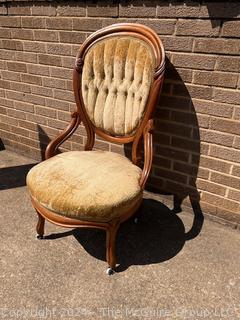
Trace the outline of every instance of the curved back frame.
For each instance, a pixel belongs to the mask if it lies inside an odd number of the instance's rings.
[[[151,29],[143,25],[130,23],[119,23],[102,29],[89,36],[81,46],[76,58],[75,67],[73,73],[73,86],[75,98],[77,106],[77,112],[87,131],[87,142],[85,146],[85,150],[90,150],[93,148],[95,137],[95,133],[106,140],[110,142],[123,144],[126,143],[133,142],[132,157],[133,163],[136,164],[139,156],[138,154],[139,142],[144,133],[144,130],[152,116],[162,85],[165,66],[165,54],[163,46],[157,34]],[[122,136],[107,132],[96,126],[94,124],[89,117],[84,101],[82,91],[82,76],[85,59],[89,51],[100,42],[112,37],[117,38],[128,37],[135,38],[140,41],[145,42],[148,47],[151,48],[155,61],[155,68],[153,71],[153,78],[146,104],[145,110],[135,131],[134,131],[128,135],[122,135]]]

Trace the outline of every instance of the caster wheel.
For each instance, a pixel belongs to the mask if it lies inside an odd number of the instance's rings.
[[[139,222],[139,218],[135,218],[134,221],[135,224],[138,224]]]
[[[106,273],[108,276],[109,274],[109,276],[114,274],[114,270],[113,269],[109,267],[110,268],[107,268]]]
[[[37,234],[36,237],[39,241],[40,240],[44,239],[44,236],[42,235]]]

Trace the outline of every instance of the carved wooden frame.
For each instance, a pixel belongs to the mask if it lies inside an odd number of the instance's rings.
[[[72,120],[66,129],[56,138],[49,143],[46,149],[45,158],[47,159],[55,155],[59,146],[73,134],[82,121],[87,131],[87,141],[85,145],[85,150],[92,150],[95,139],[95,134],[97,134],[109,142],[122,144],[132,142],[132,162],[138,166],[141,159],[140,145],[143,137],[144,144],[144,164],[140,181],[141,188],[144,189],[145,184],[149,175],[151,169],[153,152],[152,147],[153,119],[153,112],[157,102],[162,86],[165,67],[165,55],[163,46],[157,34],[151,29],[143,25],[128,23],[119,23],[104,28],[90,35],[82,45],[77,55],[73,73],[73,86],[76,103],[76,111],[71,114]],[[148,99],[145,112],[139,126],[134,134],[121,137],[108,134],[93,125],[90,120],[86,112],[83,101],[81,87],[81,76],[84,59],[86,53],[90,47],[101,39],[113,36],[130,35],[145,40],[152,48],[156,61],[156,67],[153,80]],[[106,241],[106,257],[109,267],[114,269],[116,265],[115,244],[115,240],[118,229],[121,223],[131,217],[137,210],[141,204],[142,198],[123,215],[108,222],[102,222],[84,221],[70,218],[59,215],[43,207],[35,200],[31,198],[32,203],[38,214],[38,222],[36,230],[39,238],[43,238],[45,219],[57,225],[70,228],[83,227],[98,228],[106,230],[107,234]]]

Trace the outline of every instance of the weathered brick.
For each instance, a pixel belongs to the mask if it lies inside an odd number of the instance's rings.
[[[217,72],[199,71],[195,71],[194,73],[193,82],[197,84],[201,84],[208,85],[225,87],[234,88],[236,87],[238,79],[238,74],[221,72]]]
[[[34,39],[38,41],[56,42],[58,42],[59,39],[58,32],[54,31],[44,30],[34,30]]]
[[[10,39],[11,37],[11,29],[3,28],[1,28],[0,38]]]
[[[191,37],[181,37],[165,36],[161,36],[161,39],[163,43],[165,50],[174,51],[192,52],[193,42],[193,38]]]
[[[60,42],[67,43],[84,43],[82,42],[86,39],[86,35],[85,33],[77,32],[68,32],[60,31],[59,34],[60,38]]]
[[[7,80],[20,81],[21,81],[20,74],[16,72],[8,71],[3,71],[1,72],[2,74],[2,78]]]
[[[187,35],[213,37],[215,37],[219,35],[220,27],[220,20],[214,20],[216,21],[208,20],[201,20],[181,19],[177,21],[176,31],[176,35],[182,35],[186,36]],[[214,21],[214,29],[212,25],[212,24]]]
[[[57,7],[57,15],[60,16],[85,16],[86,14],[86,6],[85,2],[81,1],[76,2],[70,1],[67,4],[63,3],[59,3]]]
[[[54,98],[61,100],[65,100],[67,101],[74,102],[74,97],[73,92],[63,91],[65,90],[54,89]]]
[[[11,32],[11,37],[14,39],[33,40],[33,32],[32,30],[18,29],[13,29]]]
[[[43,54],[39,54],[38,56],[39,62],[40,64],[49,65],[60,66],[62,65],[61,58],[62,57],[56,56]]]
[[[235,54],[239,54],[240,46],[239,41],[231,39],[195,39],[194,52],[212,53],[223,54],[229,54],[233,55]]]
[[[1,51],[2,49],[19,50],[23,50],[23,43],[21,41],[10,39],[12,40],[7,40],[3,39],[1,42],[2,44]]]
[[[221,146],[211,145],[210,150],[210,156],[214,156],[213,157],[234,162],[240,163],[240,150],[238,150]]]
[[[14,101],[14,106],[16,110],[21,110],[25,112],[35,113],[34,112],[34,106],[33,104],[25,103],[27,102]]]
[[[17,60],[22,62],[26,62],[35,63],[37,62],[37,54],[35,53],[23,52],[19,51],[21,52],[15,52],[16,61]]]
[[[30,86],[28,84],[17,82],[11,82],[10,87],[12,88],[10,89],[16,91],[20,92],[29,93],[31,92]]]
[[[214,56],[209,55],[191,54],[182,54],[174,53],[172,56],[172,62],[174,66],[179,67],[194,69],[200,69],[213,70],[215,65],[216,57]]]
[[[37,29],[44,29],[46,26],[45,18],[39,17],[26,17],[22,16],[21,19],[21,24],[22,28]]]
[[[119,8],[119,16],[122,17],[155,17],[156,15],[156,7],[152,1],[147,0],[145,1],[138,0],[136,1],[132,1],[131,3],[125,2],[127,3],[120,3]]]
[[[45,53],[46,51],[46,44],[44,43],[33,41],[30,42],[26,41],[23,43],[23,47],[25,51],[40,53]]]
[[[238,105],[240,100],[240,91],[238,90],[227,90],[215,88],[213,94],[213,99],[214,101],[226,103],[230,104],[234,104]]]
[[[56,116],[56,110],[51,109],[53,108],[48,108],[40,106],[36,106],[35,108],[36,112],[36,114],[42,115],[48,117],[55,118]]]
[[[41,85],[42,83],[42,78],[38,76],[27,74],[21,74],[21,78],[22,82],[29,83],[37,85]]]
[[[48,76],[50,73],[49,68],[48,66],[44,66],[32,64],[28,64],[27,67],[27,72],[34,75],[43,75]]]
[[[7,15],[7,8],[5,4],[4,3],[0,5],[0,15]]]
[[[201,129],[200,131],[201,137],[201,141],[207,142],[230,147],[233,145],[234,136],[229,134],[223,134],[223,133],[211,130],[207,130]]]
[[[210,115],[222,117],[227,118],[231,118],[233,113],[234,107],[233,105],[224,104],[222,103],[218,103],[206,100],[192,99],[193,104],[194,108],[197,113],[201,113]]]
[[[227,37],[233,37],[240,38],[240,31],[239,33],[240,27],[240,21],[224,21],[222,29],[222,36]]]
[[[12,27],[17,28],[21,26],[21,18],[19,17],[0,16],[0,26],[3,27]]]
[[[115,1],[115,4],[114,1],[108,1],[104,3],[100,2],[96,3],[95,1],[89,1],[87,4],[87,14],[88,16],[105,17],[117,17],[118,15],[118,5]]]
[[[201,179],[198,179],[197,182],[197,186],[199,190],[206,191],[217,195],[224,196],[225,196],[227,188],[224,186]]]
[[[56,7],[53,5],[46,3],[38,3],[35,5],[33,5],[32,10],[32,15],[43,16],[55,16],[56,14]]]
[[[210,129],[216,130],[229,133],[234,134],[240,135],[240,128],[239,121],[237,121],[226,119],[216,118],[212,117],[210,123]]]
[[[25,63],[15,62],[7,62],[7,66],[8,70],[12,71],[21,72],[27,72],[27,68]]]
[[[61,18],[55,17],[57,18],[46,18],[46,27],[49,29],[53,29],[68,30],[72,30],[73,28],[72,23],[72,19],[70,18]],[[81,24],[80,20],[79,23]]]
[[[173,88],[173,94],[176,95],[194,98],[201,99],[211,99],[212,97],[212,93],[213,89],[211,87],[188,84],[184,85],[179,84],[181,85],[174,85]]]
[[[238,190],[236,190],[230,189],[228,193],[228,198],[236,201],[239,202],[240,196],[240,191]]]
[[[55,99],[52,99],[46,98],[45,105],[46,106],[60,110],[68,111],[70,110],[69,105],[70,104],[66,101],[59,100]]]
[[[53,77],[65,79],[72,79],[72,70],[71,70],[64,68],[51,67],[50,70],[50,75]]]
[[[175,17],[182,18],[186,17],[187,18],[196,18],[199,16],[200,8],[200,4],[197,2],[193,2],[189,5],[185,2],[178,5],[177,3],[171,4],[170,2],[166,1],[160,1],[158,5],[157,6],[157,16],[163,18],[171,18]]]
[[[51,78],[42,78],[43,84],[44,87],[48,87],[61,89],[65,89],[66,87],[66,81],[61,79]]]
[[[198,164],[202,167],[207,168],[217,171],[219,171],[225,173],[230,173],[231,166],[232,166],[231,164],[224,161],[218,160],[220,159],[215,159],[210,157],[206,157],[202,155],[201,155],[200,159],[200,163]]]
[[[210,180],[214,182],[218,183],[222,185],[225,185],[236,189],[240,189],[240,179],[229,175],[225,175],[220,173],[214,172],[212,172],[211,175]]]
[[[52,97],[53,96],[53,92],[52,89],[41,86],[31,86],[31,91],[33,94],[40,95],[44,97],[44,96],[48,97]]]
[[[26,119],[26,113],[22,111],[12,109],[8,109],[7,112],[8,116],[11,117],[19,119]]]
[[[8,15],[19,15],[17,16],[26,15],[31,15],[31,6],[27,3],[21,3],[11,2],[8,7]]]
[[[87,31],[94,31],[99,29],[102,27],[102,23],[101,19],[89,18],[80,18],[82,19],[73,18],[73,28],[74,30]]]
[[[64,44],[60,44],[48,43],[47,46],[47,53],[55,55],[71,55],[71,46],[69,45]]]

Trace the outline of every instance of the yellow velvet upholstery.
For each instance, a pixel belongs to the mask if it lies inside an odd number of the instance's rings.
[[[82,220],[105,222],[122,215],[143,196],[139,183],[141,173],[141,169],[133,164],[125,157],[116,153],[101,151],[72,151],[60,154],[42,162],[31,169],[27,176],[27,184],[31,195],[35,200],[48,209],[61,215]]]
[[[153,79],[153,74],[155,66],[155,59],[151,49],[145,41],[129,36],[115,36],[101,40],[91,47],[87,52],[84,61],[82,77],[82,93],[83,99],[88,116],[95,126],[111,134],[119,136],[125,136],[134,133],[138,126],[144,113],[150,89]]]

